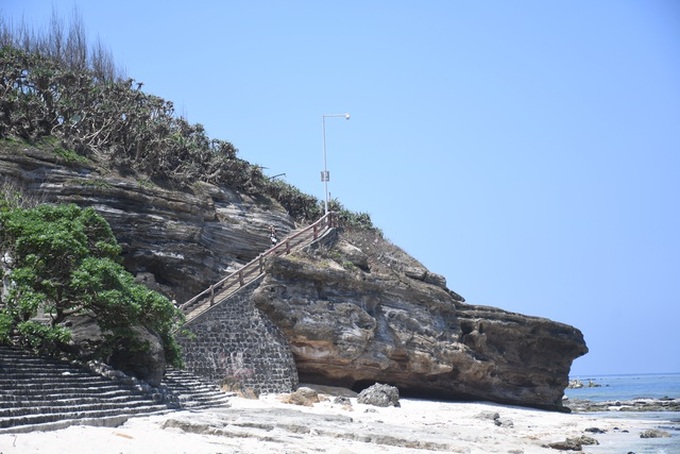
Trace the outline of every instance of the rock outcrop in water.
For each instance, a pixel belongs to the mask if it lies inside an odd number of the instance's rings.
[[[560,410],[572,360],[588,352],[581,332],[574,327],[544,319],[466,303],[463,298],[447,288],[444,277],[431,272],[396,246],[370,231],[337,233],[317,249],[269,260],[267,275],[253,295],[257,307],[285,334],[293,351],[301,382],[363,388],[378,382],[397,386],[403,394],[456,399],[474,399]],[[268,226],[274,224],[282,237],[296,226],[281,206],[266,198],[257,200],[226,188],[197,183],[186,191],[162,188],[131,176],[121,175],[98,166],[69,162],[33,147],[0,147],[0,182],[9,183],[46,202],[69,203],[95,208],[109,222],[124,251],[125,266],[142,281],[180,303],[268,248]]]

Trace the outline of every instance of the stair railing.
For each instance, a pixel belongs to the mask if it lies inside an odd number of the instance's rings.
[[[188,320],[198,315],[198,312],[192,317],[188,317],[200,308],[200,313],[207,309],[224,300],[240,288],[251,282],[264,272],[265,258],[275,254],[288,254],[297,249],[307,245],[321,237],[325,232],[334,226],[334,212],[328,212],[316,222],[288,236],[278,244],[261,254],[238,270],[233,272],[201,292],[183,304],[178,307],[185,315]]]

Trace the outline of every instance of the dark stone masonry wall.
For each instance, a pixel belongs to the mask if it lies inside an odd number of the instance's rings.
[[[226,385],[233,389],[238,388],[251,389],[259,393],[269,393],[290,392],[298,385],[298,373],[290,347],[286,339],[267,317],[254,307],[251,298],[253,291],[259,284],[261,278],[242,288],[226,302],[217,305],[184,325],[192,334],[178,338],[184,353],[184,359],[187,369],[220,385]]]

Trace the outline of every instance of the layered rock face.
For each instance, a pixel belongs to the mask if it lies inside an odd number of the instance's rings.
[[[456,399],[478,399],[551,409],[562,409],[561,400],[572,361],[588,351],[580,331],[570,326],[544,319],[465,303],[462,297],[447,288],[444,278],[431,272],[397,247],[369,232],[337,232],[316,249],[268,260],[266,276],[253,294],[254,303],[285,335],[293,351],[300,381],[361,389],[378,382],[397,386],[403,394]],[[115,235],[123,247],[126,267],[144,282],[181,303],[268,248],[268,228],[272,223],[283,238],[295,225],[280,205],[270,200],[255,200],[232,190],[198,183],[185,191],[165,189],[136,178],[82,164],[75,164],[29,147],[9,151],[0,146],[0,183],[9,183],[46,202],[71,203],[94,208],[109,221]]]
[[[264,281],[254,295],[256,305],[272,319],[288,338],[294,353],[301,382],[339,385],[360,389],[377,381],[397,386],[403,394],[455,399],[486,400],[562,411],[562,399],[572,361],[588,351],[581,332],[570,326],[544,319],[509,312],[496,308],[465,304],[461,297],[447,289],[443,278],[432,274],[398,248],[375,236],[349,233],[316,251],[279,258],[271,263]]]
[[[93,207],[109,222],[116,238],[123,248],[125,266],[144,283],[181,303],[254,258],[269,247],[269,225],[275,225],[281,236],[293,229],[294,224],[283,208],[270,200],[255,200],[231,190],[197,182],[190,190],[182,191],[162,188],[133,175],[124,176],[109,169],[65,160],[59,157],[32,147],[13,144],[12,149],[0,143],[0,182],[15,186],[39,201],[54,203],[72,203],[84,207]]]

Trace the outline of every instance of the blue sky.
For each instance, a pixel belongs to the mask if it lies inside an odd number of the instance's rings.
[[[232,141],[243,159],[262,165],[269,176],[285,173],[286,181],[323,200],[322,114],[351,113],[351,120],[326,118],[326,139],[331,196],[353,211],[368,212],[387,237],[434,271],[447,277],[448,286],[474,304],[489,305],[571,324],[582,330],[591,353],[575,361],[571,374],[680,372],[680,2],[672,0],[440,1],[203,1],[189,2],[4,0],[0,5],[2,17],[42,29],[48,24],[54,3],[59,14],[68,19],[76,5],[92,43],[99,37],[131,78],[144,83],[144,90],[174,102],[178,112],[194,123],[202,123],[211,137]]]

